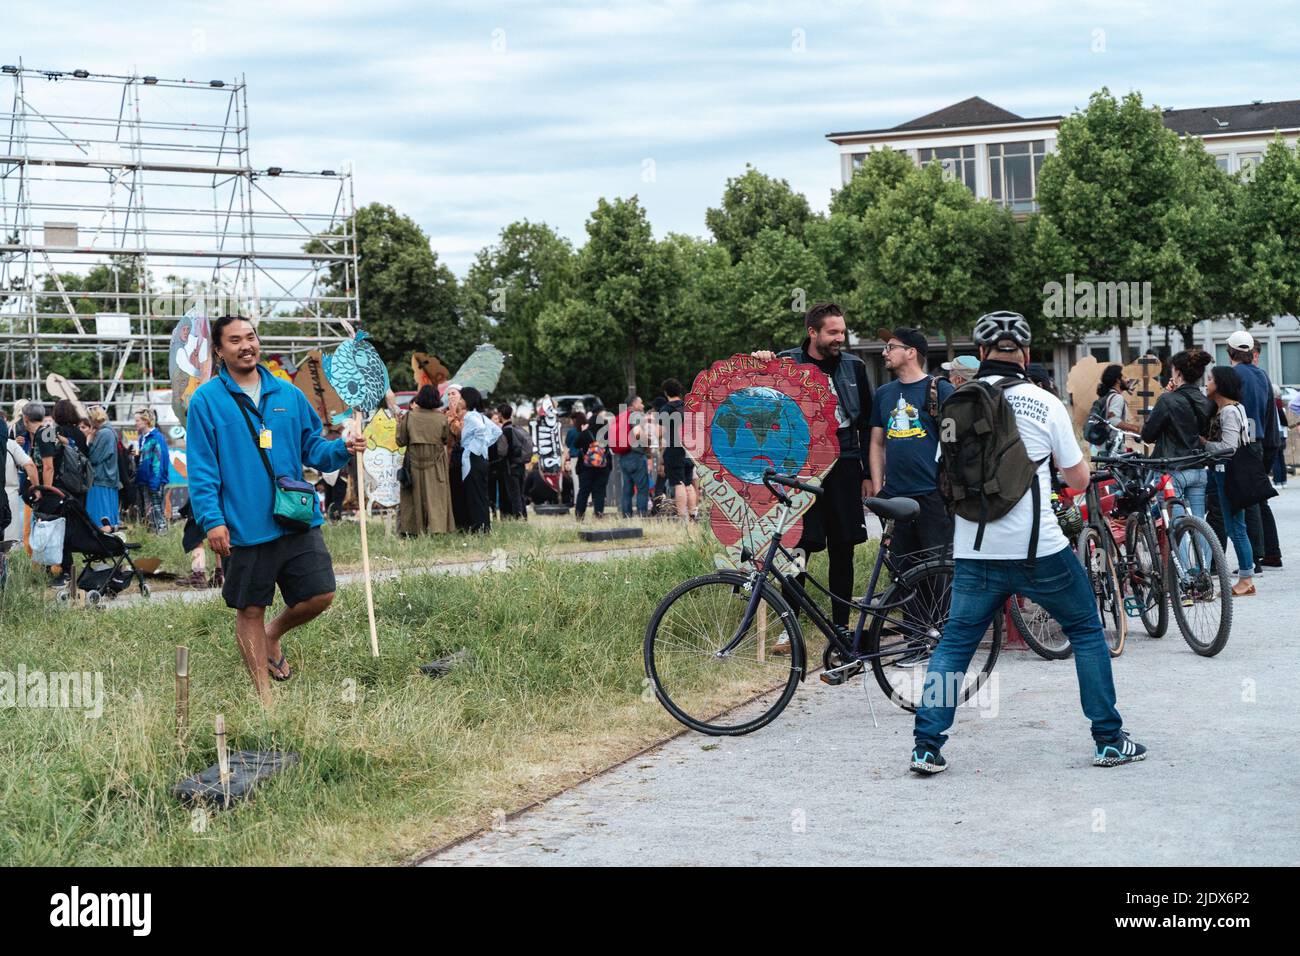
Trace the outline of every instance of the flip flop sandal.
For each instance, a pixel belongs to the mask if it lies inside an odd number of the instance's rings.
[[[290,669],[287,676],[281,676],[277,671],[287,669],[285,655],[282,654],[278,661],[274,661],[268,657],[268,671],[273,680],[280,682],[284,682],[289,680],[294,676],[294,672]]]

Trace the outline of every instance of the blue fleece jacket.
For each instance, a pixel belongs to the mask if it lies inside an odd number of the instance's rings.
[[[304,464],[325,473],[345,467],[349,457],[344,440],[323,440],[321,421],[301,391],[258,366],[262,389],[257,415],[253,414],[250,401],[225,370],[198,388],[189,402],[187,425],[187,457],[191,507],[195,519],[205,532],[226,524],[233,546],[245,547],[272,540],[287,532],[274,521],[272,483],[237,401],[243,403],[256,430],[264,425],[272,432],[271,448],[266,450],[275,476],[302,480]],[[319,526],[323,520],[317,503],[312,526]]]
[[[140,453],[136,479],[136,483],[156,492],[170,481],[169,450],[165,440],[158,428],[154,427],[138,442]]]

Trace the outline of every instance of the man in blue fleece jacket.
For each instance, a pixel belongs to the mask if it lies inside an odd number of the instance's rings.
[[[187,445],[191,510],[214,552],[224,557],[223,599],[237,612],[236,634],[240,649],[264,705],[271,705],[269,675],[282,682],[292,676],[280,644],[285,633],[321,614],[333,600],[335,585],[333,567],[320,530],[322,518],[314,491],[310,494],[314,514],[308,530],[294,533],[274,519],[274,479],[302,480],[304,463],[322,472],[344,468],[350,455],[365,451],[365,439],[359,435],[332,441],[322,439],[322,423],[302,392],[260,366],[260,343],[254,325],[242,317],[224,316],[213,322],[213,349],[221,364],[218,374],[194,392],[188,408]],[[264,615],[279,585],[286,609],[267,625]]]

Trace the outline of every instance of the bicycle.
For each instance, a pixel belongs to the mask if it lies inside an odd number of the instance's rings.
[[[1032,651],[1044,659],[1053,660],[1067,659],[1073,652],[1073,648],[1060,625],[1048,611],[1024,595],[1014,594],[1008,599],[1006,606],[1018,634]],[[1072,549],[1077,545],[1078,530],[1071,528],[1072,523],[1081,523],[1082,519],[1070,490],[1061,483],[1053,472],[1052,477],[1053,499],[1053,512]]]
[[[1133,592],[1123,600],[1126,613],[1141,618],[1150,636],[1161,637],[1166,633],[1170,608],[1187,645],[1198,655],[1214,656],[1224,648],[1231,629],[1231,587],[1227,565],[1219,540],[1205,521],[1192,515],[1185,501],[1171,494],[1162,494],[1167,472],[1205,465],[1218,458],[1205,454],[1160,459],[1146,458],[1132,452],[1093,458],[1109,470],[1096,473],[1093,480],[1113,478],[1119,489],[1109,514],[1124,523],[1123,537],[1116,533],[1112,542],[1122,588]]]
[[[659,604],[648,623],[643,648],[645,668],[659,701],[675,719],[692,729],[715,737],[747,734],[772,722],[788,704],[807,673],[804,633],[795,609],[803,612],[826,639],[821,680],[835,687],[871,667],[879,686],[896,705],[913,712],[921,699],[927,663],[940,642],[949,613],[954,562],[947,556],[935,556],[906,567],[891,550],[894,524],[916,519],[920,506],[909,498],[868,499],[863,503],[884,521],[884,529],[865,598],[844,602],[811,577],[807,579],[827,596],[861,612],[853,631],[834,625],[800,583],[802,572],[794,555],[780,543],[792,512],[791,498],[773,484],[820,495],[822,488],[769,469],[762,480],[784,510],[762,557],[742,552],[746,571],[720,571],[690,579],[674,588]],[[1003,630],[1000,615],[981,643],[959,689],[959,701],[967,700],[984,685],[1001,649]],[[877,600],[882,570],[889,568],[891,582]],[[789,574],[777,560],[782,557],[801,573]],[[783,644],[788,654],[775,652]]]

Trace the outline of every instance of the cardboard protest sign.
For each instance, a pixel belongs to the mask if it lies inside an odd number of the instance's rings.
[[[714,503],[709,524],[725,550],[716,560],[721,568],[740,568],[742,548],[761,556],[778,524],[783,522],[782,544],[793,549],[802,532],[802,516],[816,499],[810,493],[785,488],[794,505],[790,514],[762,482],[767,468],[817,484],[829,471],[839,454],[836,413],[838,401],[829,379],[816,368],[786,359],[762,360],[742,353],[720,362],[698,375],[684,402],[683,442],[694,463],[703,493]]]
[[[293,378],[293,382],[306,396],[313,408],[324,423],[334,422],[336,416],[346,412],[347,408],[325,376],[322,352],[318,349],[313,349],[303,358]]]

